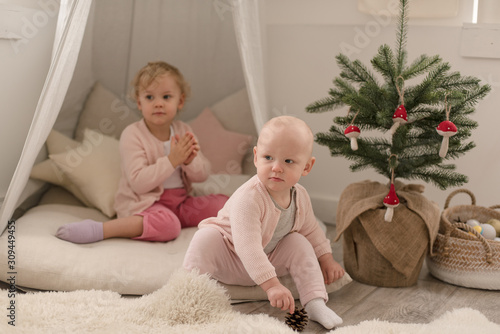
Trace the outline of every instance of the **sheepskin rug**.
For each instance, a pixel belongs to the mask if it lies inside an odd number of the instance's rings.
[[[469,308],[455,309],[444,314],[435,320],[427,324],[402,324],[376,320],[364,321],[359,324],[354,326],[341,327],[329,333],[342,334],[412,334],[473,334],[477,333],[484,334],[496,334],[500,333],[500,325],[491,322],[479,311]]]
[[[198,275],[194,272],[189,273],[183,270],[177,270],[166,285],[153,293],[135,298],[125,298],[117,293],[108,291],[39,292],[23,294],[17,293],[15,299],[16,304],[15,328],[8,324],[9,319],[5,317],[0,323],[0,333],[28,333],[32,334],[59,333],[117,333],[190,333],[226,333],[230,334],[241,333],[295,333],[283,322],[264,314],[254,315],[246,315],[232,310],[229,297],[224,288],[206,275]],[[6,290],[2,290],[0,297],[0,305],[9,305],[10,301]]]

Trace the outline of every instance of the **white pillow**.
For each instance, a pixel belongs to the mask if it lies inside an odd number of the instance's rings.
[[[51,159],[47,159],[33,166],[30,176],[31,178],[40,180],[60,186],[66,189],[87,206],[90,206],[91,204],[80,190],[79,187],[72,183],[68,176],[60,170],[60,169]],[[49,155],[53,155],[63,153],[71,149],[78,147],[80,143],[66,136],[55,130],[52,130],[49,135],[46,141],[47,150]]]
[[[102,134],[94,130],[86,129],[84,132],[84,139],[80,145],[63,153],[49,155],[49,157],[63,172],[69,179],[81,192],[93,207],[97,208],[109,217],[115,216],[116,212],[113,207],[114,203],[114,198],[117,191],[121,174],[120,169],[119,141],[114,138]]]

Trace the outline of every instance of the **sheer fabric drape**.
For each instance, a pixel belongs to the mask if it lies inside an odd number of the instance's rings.
[[[269,118],[266,92],[264,39],[265,33],[263,23],[262,25],[261,10],[262,2],[259,0],[232,0],[232,8],[235,31],[237,40],[248,93],[252,110],[254,122],[258,132]]]
[[[78,56],[92,0],[61,0],[52,61],[35,112],[18,164],[7,191],[4,202],[0,210],[0,229],[3,230],[12,216],[22,192],[28,181],[30,172],[37,156],[53,126],[62,104],[72,77]]]

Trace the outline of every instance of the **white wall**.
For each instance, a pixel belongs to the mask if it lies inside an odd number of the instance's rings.
[[[4,197],[13,175],[24,144],[24,139],[27,133],[49,68],[58,10],[58,2],[49,0],[19,0],[13,1],[1,0],[0,5],[0,99],[0,155],[2,159],[0,170],[0,198]]]
[[[356,49],[350,55],[350,59],[359,59],[371,69],[370,61],[381,44],[396,45],[394,20],[389,24],[381,18],[358,12],[356,1],[326,0],[300,1],[266,0],[267,38],[267,53],[270,106],[274,115],[282,113],[294,114],[307,121],[315,132],[327,132],[335,116],[346,114],[346,108],[320,114],[307,114],[304,107],[325,96],[332,86],[332,81],[339,73],[334,57],[342,51],[348,50],[348,44]],[[480,124],[471,137],[477,146],[462,158],[449,162],[457,164],[457,171],[469,177],[469,183],[464,186],[476,194],[478,204],[487,206],[500,203],[497,191],[500,187],[500,178],[494,173],[500,169],[500,158],[498,146],[500,134],[495,128],[500,120],[497,110],[500,103],[500,59],[468,58],[461,56],[462,22],[471,22],[472,1],[460,1],[457,17],[438,19],[410,19],[407,48],[410,61],[423,53],[430,55],[438,54],[451,64],[452,70],[480,78],[494,87],[492,92],[476,106],[476,112],[472,117]],[[389,181],[370,170],[352,174],[348,168],[349,162],[342,158],[331,158],[327,147],[316,145],[314,151],[317,161],[311,174],[300,181],[310,192],[316,212],[325,221],[334,221],[337,202],[343,189],[351,183],[369,179],[385,182]],[[425,195],[442,206],[446,197],[453,189],[442,191],[431,185],[426,185]],[[360,31],[369,33],[368,39],[360,37]]]

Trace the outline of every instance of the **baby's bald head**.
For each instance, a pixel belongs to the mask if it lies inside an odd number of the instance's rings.
[[[302,120],[296,117],[290,116],[279,116],[273,118],[264,124],[258,139],[257,146],[261,143],[269,140],[278,136],[285,138],[291,142],[289,143],[297,142],[298,144],[297,149],[307,150],[308,157],[312,155],[314,136],[309,126]]]

